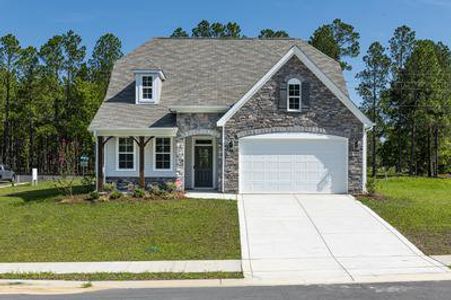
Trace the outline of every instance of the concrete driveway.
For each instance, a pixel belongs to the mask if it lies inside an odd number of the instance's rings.
[[[249,278],[268,279],[296,279],[310,281],[351,281],[364,280],[370,277],[435,273],[446,273],[448,269],[441,264],[426,256],[391,226],[372,211],[349,195],[287,194],[281,195],[253,194],[239,196],[239,206],[243,267],[244,275]]]

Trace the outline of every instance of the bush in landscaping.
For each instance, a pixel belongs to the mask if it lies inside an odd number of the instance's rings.
[[[86,175],[82,178],[81,183],[83,188],[86,193],[88,193],[92,191],[94,191],[95,187],[95,176],[90,174],[91,175]]]
[[[88,200],[94,201],[99,199],[100,195],[97,191],[92,191],[89,195]]]
[[[120,192],[115,190],[116,191],[111,192],[111,194],[109,194],[109,199],[111,200],[115,200],[120,198],[124,195]]]
[[[366,186],[367,193],[370,195],[374,195],[376,192],[376,180],[372,177],[371,177],[367,179]]]
[[[167,181],[169,182],[165,182],[163,186],[163,189],[168,192],[171,193],[175,192],[177,190],[177,186],[175,182],[173,182]]]
[[[143,189],[139,188],[135,188],[133,192],[133,197],[138,198],[143,198],[145,195],[145,191]]]
[[[106,192],[112,192],[116,190],[116,187],[114,183],[105,183],[103,189]]]

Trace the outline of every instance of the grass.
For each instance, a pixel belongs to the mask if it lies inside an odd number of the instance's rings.
[[[60,192],[49,183],[40,183],[38,187],[28,185],[0,189],[0,262],[97,261],[181,260],[232,259],[240,259],[239,228],[236,201],[218,201],[197,199],[165,201],[122,201],[103,203],[60,204],[57,200],[61,199]],[[81,193],[81,187],[76,187],[76,193]]]
[[[216,272],[194,273],[80,273],[58,274],[45,272],[47,273],[8,273],[0,274],[0,279],[23,280],[62,280],[85,281],[89,283],[92,281],[119,281],[152,280],[165,280],[188,279],[220,279],[243,278],[242,272]]]
[[[451,254],[451,179],[421,178],[423,177],[395,177],[384,180],[378,180],[376,186],[376,192],[380,195],[376,199],[368,197],[358,197],[362,202],[371,208],[387,221],[399,230],[412,242],[428,255],[432,255]]]

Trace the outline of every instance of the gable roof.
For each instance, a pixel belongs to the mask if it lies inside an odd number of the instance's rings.
[[[278,39],[274,40],[246,39],[180,39],[156,38],[142,45],[115,63],[111,77],[106,97],[90,125],[90,130],[122,128],[136,128],[171,127],[175,126],[175,119],[170,112],[170,108],[178,106],[195,106],[230,107],[237,102],[294,47],[298,49],[327,76],[333,84],[345,97],[349,99],[348,93],[339,63],[332,59],[302,40],[296,39]],[[139,105],[135,104],[135,90],[133,69],[162,69],[166,77],[163,85],[159,104],[151,105],[147,104]]]
[[[308,56],[300,48],[295,45],[248,91],[239,101],[235,103],[231,109],[218,120],[217,125],[220,126],[224,126],[227,121],[268,81],[273,75],[294,56],[298,58],[332,93],[364,124],[368,127],[372,126],[373,123],[369,120],[351,100],[348,95],[348,94],[341,90],[341,88]]]

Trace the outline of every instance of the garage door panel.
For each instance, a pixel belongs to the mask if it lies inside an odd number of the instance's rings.
[[[272,193],[276,192],[283,193],[299,192],[314,193],[345,193],[347,189],[347,147],[346,140],[313,140],[303,139],[277,140],[253,139],[240,141],[240,190],[244,193]]]

